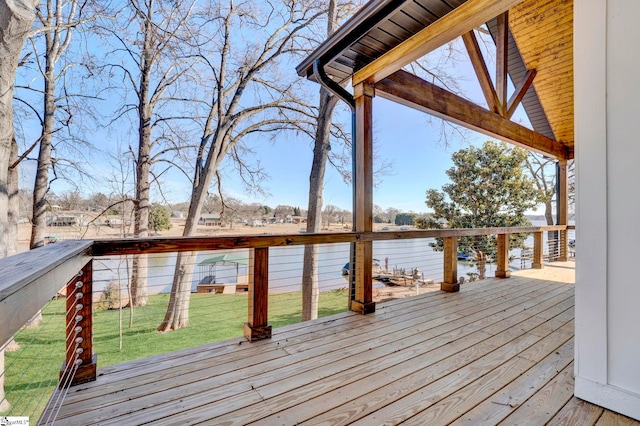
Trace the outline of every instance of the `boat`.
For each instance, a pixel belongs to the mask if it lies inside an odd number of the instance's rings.
[[[457,260],[471,260],[471,256],[469,254],[460,252],[457,255]]]
[[[373,259],[372,270],[375,274],[383,270],[378,259]],[[349,275],[350,265],[349,261],[343,266],[342,271],[342,275]]]

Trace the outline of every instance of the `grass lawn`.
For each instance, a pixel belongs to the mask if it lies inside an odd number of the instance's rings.
[[[134,309],[132,314],[129,309],[117,310],[99,310],[94,312],[94,353],[98,354],[98,368],[127,361],[242,336],[244,323],[247,319],[247,294],[218,295],[206,294],[192,294],[190,301],[190,325],[182,329],[166,333],[157,333],[156,328],[164,318],[169,294],[151,295],[146,306]],[[34,424],[45,406],[57,382],[65,351],[65,300],[53,300],[43,310],[43,319],[40,326],[21,330],[15,337],[20,346],[20,350],[5,353],[5,389],[12,408],[2,415],[15,416],[29,416]],[[278,293],[269,295],[269,323],[275,328],[301,321],[301,293]],[[336,290],[320,294],[318,316],[321,317],[347,311],[347,290]],[[134,316],[129,328],[130,314]]]

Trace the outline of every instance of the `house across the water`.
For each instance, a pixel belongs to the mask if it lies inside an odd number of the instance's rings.
[[[219,213],[210,213],[208,214],[201,214],[200,217],[198,221],[198,225],[211,226],[222,226],[221,217]]]

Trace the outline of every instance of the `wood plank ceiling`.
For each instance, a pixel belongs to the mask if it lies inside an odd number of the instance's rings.
[[[527,68],[538,70],[537,75],[533,83],[556,140],[573,148],[574,136],[573,56],[573,0],[532,0],[521,3],[510,11],[510,27],[521,56]]]
[[[522,104],[531,122],[534,131],[558,142],[567,149],[565,158],[573,158],[573,21],[573,0],[523,0],[509,10],[508,61],[508,74],[516,87],[522,80],[529,70],[535,70],[533,83],[522,99]],[[358,72],[400,44],[464,4],[472,5],[480,0],[373,0],[368,3],[296,68],[299,74],[313,79],[313,61],[319,59],[326,74],[338,83],[344,85]],[[495,41],[497,34],[496,18],[487,20],[487,25]],[[552,155],[558,157],[556,148]]]

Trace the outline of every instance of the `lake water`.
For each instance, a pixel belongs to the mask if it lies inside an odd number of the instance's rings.
[[[436,282],[441,281],[443,276],[443,252],[434,252],[430,245],[435,239],[422,239],[418,240],[391,240],[373,242],[373,257],[378,260],[381,266],[390,270],[403,268],[408,272],[417,268],[425,279],[432,279]],[[269,279],[270,291],[300,291],[304,246],[291,247],[274,247],[269,249]],[[342,275],[342,268],[349,260],[349,244],[321,244],[318,268],[320,290],[324,291],[347,287],[348,283],[346,277]],[[169,292],[174,272],[176,253],[149,255],[149,290],[151,294]],[[112,280],[120,281],[124,286],[127,275],[127,265],[123,256],[111,258],[95,258],[94,263],[94,291],[99,292]],[[196,265],[207,258],[227,254],[248,258],[248,249],[200,252],[197,257],[192,284],[194,292],[198,282],[205,276],[213,273],[208,269]],[[236,266],[217,266],[214,272],[217,282],[235,282],[236,274]],[[470,272],[476,272],[476,268],[467,261],[458,261],[458,275],[463,276]],[[522,265],[520,258],[521,250],[512,250],[511,254],[515,259],[510,266],[512,270],[520,269]],[[487,264],[487,276],[493,276],[495,272],[495,264]],[[246,275],[246,266],[240,266],[238,272]],[[529,246],[533,245],[531,236],[525,243]],[[569,239],[575,238],[570,230]],[[530,267],[530,263],[526,263],[524,267]]]

